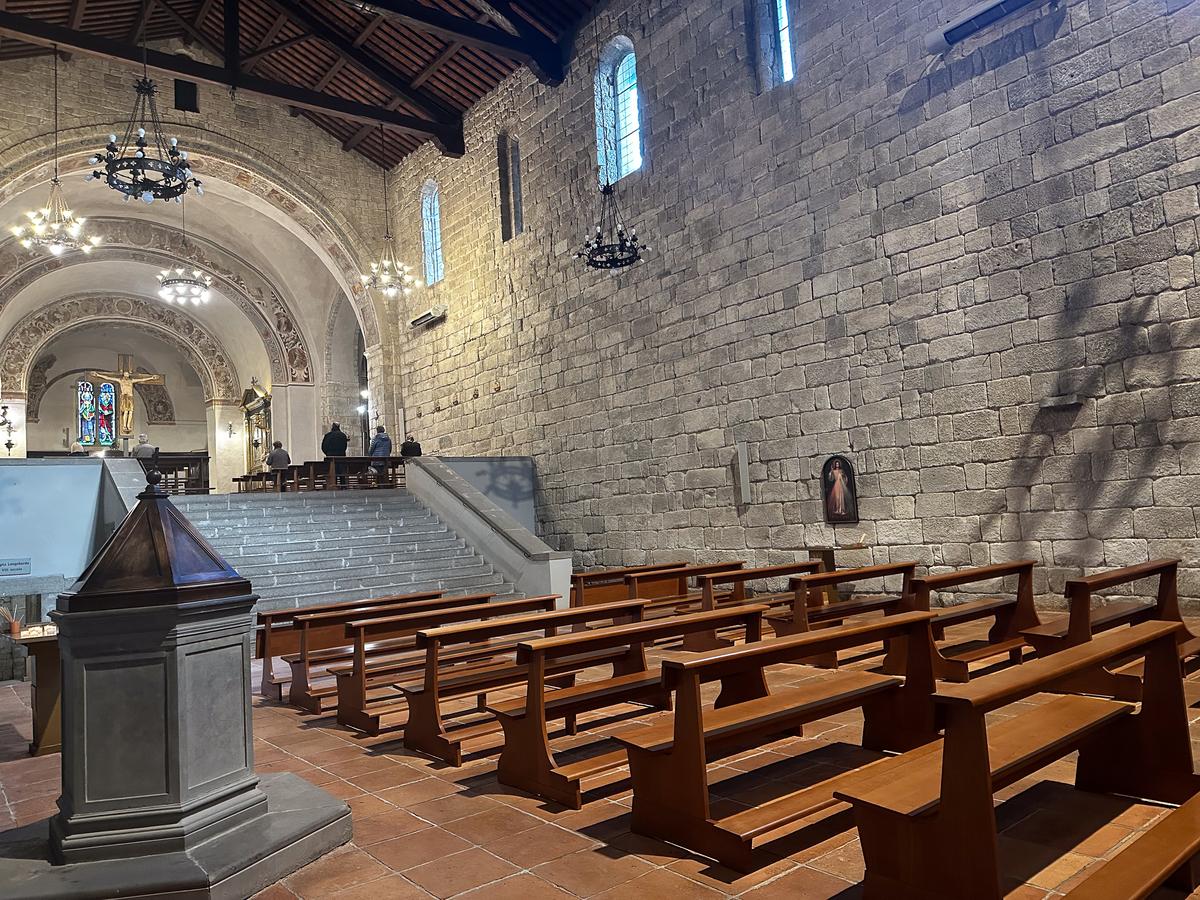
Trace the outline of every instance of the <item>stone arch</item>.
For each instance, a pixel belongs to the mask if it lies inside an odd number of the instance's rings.
[[[0,281],[0,312],[23,290],[51,272],[76,265],[105,260],[123,260],[149,263],[164,269],[183,256],[194,261],[213,275],[215,286],[254,323],[270,363],[272,381],[277,384],[310,383],[313,379],[310,350],[293,314],[274,285],[265,274],[238,256],[203,239],[189,238],[185,249],[180,231],[147,220],[93,218],[106,242],[87,255],[69,254],[59,257],[44,255],[30,256],[14,239],[0,245],[0,272],[12,273]]]
[[[269,153],[190,123],[170,121],[171,132],[187,145],[196,174],[201,178],[217,179],[259,197],[282,226],[295,225],[295,231],[325,264],[351,302],[369,347],[381,343],[380,319],[373,296],[363,286],[359,277],[364,265],[353,248],[368,246],[355,226],[338,213],[316,190],[300,182],[283,162],[272,159]],[[43,134],[20,139],[0,150],[0,203],[30,184],[51,178],[53,135]],[[96,135],[106,134],[112,123],[96,122],[67,128],[59,133],[59,164],[64,180],[91,170],[88,160],[100,146]]]
[[[216,337],[193,318],[175,308],[131,296],[105,293],[73,295],[32,313],[21,320],[0,343],[0,380],[8,397],[25,393],[33,368],[43,349],[53,340],[77,329],[96,323],[117,324],[149,334],[179,350],[200,377],[206,402],[236,403],[240,397],[240,380],[229,355]]]

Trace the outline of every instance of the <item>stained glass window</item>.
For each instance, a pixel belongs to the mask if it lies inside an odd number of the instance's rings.
[[[425,280],[427,285],[433,285],[442,280],[444,276],[440,214],[440,203],[439,190],[436,183],[430,181],[422,191],[422,225]]]
[[[101,384],[99,394],[97,406],[97,439],[100,446],[109,447],[114,445],[116,438],[116,397],[114,385],[106,382]]]
[[[78,384],[78,439],[80,444],[84,446],[95,446],[97,441],[96,404],[93,383],[81,380]]]

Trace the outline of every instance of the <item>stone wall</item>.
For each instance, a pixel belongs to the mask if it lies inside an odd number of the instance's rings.
[[[954,565],[1036,556],[1042,596],[1058,592],[1069,574],[1167,555],[1184,557],[1182,593],[1200,598],[1200,553],[1195,508],[1200,499],[1200,293],[1196,285],[1200,121],[1199,0],[1068,0],[1033,4],[938,58],[925,52],[921,36],[971,0],[792,2],[797,80],[760,94],[742,0],[615,0],[582,26],[567,82],[548,89],[520,70],[469,115],[466,159],[443,159],[428,146],[402,165],[393,183],[405,258],[419,266],[419,188],[431,176],[441,183],[446,279],[409,301],[413,312],[444,301],[451,308],[446,323],[399,337],[403,370],[397,377],[409,425],[431,451],[534,455],[540,468],[542,534],[582,565],[680,557],[782,560],[835,536],[822,521],[817,474],[826,455],[844,452],[857,467],[862,523],[837,529],[841,542],[865,535],[875,559]],[[596,167],[592,77],[603,44],[621,33],[637,48],[647,164],[619,185],[627,216],[654,247],[647,261],[616,276],[592,273],[571,256],[594,224]],[[524,162],[524,235],[501,242],[495,135],[503,127],[520,140]],[[736,507],[730,465],[735,441],[749,442],[752,503]],[[1045,409],[1047,399],[1066,395],[1079,402]]]

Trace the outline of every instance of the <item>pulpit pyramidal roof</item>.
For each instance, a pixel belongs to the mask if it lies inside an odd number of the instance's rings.
[[[138,497],[138,503],[102,547],[70,590],[59,596],[58,609],[71,612],[177,605],[247,596],[251,591],[250,583],[236,572],[172,503],[160,485],[161,475],[155,468],[147,472],[147,488]]]

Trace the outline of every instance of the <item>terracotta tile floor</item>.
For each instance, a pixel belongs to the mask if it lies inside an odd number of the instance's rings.
[[[460,770],[411,754],[387,739],[364,740],[338,728],[332,719],[312,716],[254,698],[256,764],[259,771],[292,771],[348,801],[354,812],[353,842],[257,895],[259,900],[460,897],[525,900],[545,898],[699,898],[744,897],[748,900],[850,900],[861,896],[862,856],[846,815],[835,814],[761,852],[757,870],[744,877],[678,848],[629,832],[629,792],[623,783],[576,812],[530,798],[499,785],[494,776],[495,751],[475,753]],[[1162,814],[1162,810],[1113,798],[1079,793],[1069,786],[1074,764],[1067,759],[1000,793],[997,811],[1004,868],[1016,900],[1061,896],[1095,861],[1115,852]],[[861,717],[849,712],[806,727],[806,734],[727,760],[712,770],[714,805],[732,808],[759,797],[770,797],[873,757],[855,745],[861,733]],[[29,758],[25,754],[30,728],[27,684],[0,684],[0,831],[51,815],[59,788],[59,756]],[[556,750],[590,743],[656,715],[631,706],[622,713],[583,722],[583,735],[555,740]],[[770,680],[779,686],[815,675],[810,668],[778,667]],[[1193,742],[1200,742],[1200,711],[1192,717]],[[870,658],[849,665],[871,665]],[[1161,898],[1182,896],[1160,891]]]

